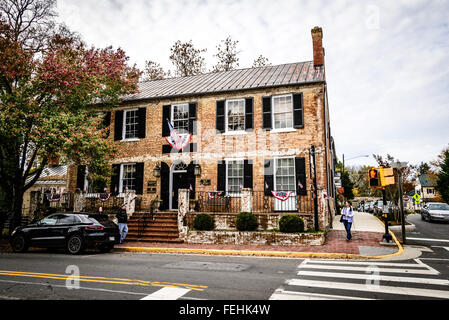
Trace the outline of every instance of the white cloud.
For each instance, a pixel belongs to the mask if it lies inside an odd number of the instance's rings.
[[[130,57],[130,61],[142,68],[146,60],[158,61],[165,69],[173,68],[168,58],[171,47],[176,40],[192,41],[197,48],[207,48],[207,62],[210,68],[215,62],[213,56],[218,42],[230,35],[241,43],[240,67],[249,67],[258,55],[263,54],[274,64],[312,60],[312,44],[310,30],[317,25],[323,27],[326,66],[332,129],[339,155],[378,154],[385,155],[389,153],[402,160],[416,163],[433,159],[449,142],[449,67],[449,22],[447,16],[449,3],[442,1],[327,1],[211,0],[183,1],[149,0],[57,0],[60,19],[73,29],[81,33],[86,42],[97,47],[113,46],[123,48]]]

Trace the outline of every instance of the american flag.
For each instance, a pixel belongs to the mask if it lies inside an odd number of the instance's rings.
[[[175,143],[177,145],[175,146],[180,146],[182,143],[180,138],[178,134],[174,128],[169,120],[167,119],[168,124],[170,131],[170,135]]]

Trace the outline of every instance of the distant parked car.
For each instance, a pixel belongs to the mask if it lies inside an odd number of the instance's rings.
[[[364,205],[364,212],[369,212],[370,202],[365,202]]]
[[[437,221],[449,221],[449,205],[445,203],[433,202],[426,204],[421,210],[421,216],[422,220],[427,220],[428,222]]]
[[[375,201],[372,201],[369,203],[368,212],[373,213],[374,211],[374,207]]]
[[[375,202],[373,209],[374,214],[381,214],[383,211],[383,200],[379,200]],[[387,209],[388,209],[392,207],[391,201],[387,201]]]
[[[12,248],[15,252],[24,252],[30,247],[59,248],[66,248],[69,253],[74,254],[78,254],[88,247],[95,247],[99,249],[103,252],[109,252],[120,240],[120,235],[118,227],[114,222],[110,221],[106,215],[94,214],[96,215],[68,213],[56,213],[50,215],[39,221],[28,225],[19,227],[14,230],[10,241]]]

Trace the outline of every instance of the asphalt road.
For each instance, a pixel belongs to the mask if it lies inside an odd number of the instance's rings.
[[[95,252],[74,256],[63,253],[30,252],[24,254],[4,253],[0,255],[0,299],[48,299],[55,300],[80,299],[84,300],[103,299],[135,300],[140,299],[223,300],[267,300],[275,290],[288,278],[293,276],[300,261],[296,259],[253,258],[189,255],[178,255],[121,253],[99,254]],[[76,284],[76,278],[81,280]]]
[[[421,220],[421,214],[413,214],[407,216],[407,221],[413,223],[416,227],[414,231],[406,231],[406,245],[419,246],[424,248],[419,259],[429,265],[441,272],[443,277],[449,278],[449,222],[434,222],[430,223],[426,221]],[[401,236],[401,233],[397,233],[399,240]]]

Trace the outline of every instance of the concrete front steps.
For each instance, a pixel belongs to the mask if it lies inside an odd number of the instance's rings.
[[[125,243],[136,242],[146,242],[169,243],[182,243],[183,241],[179,239],[179,235],[177,219],[177,212],[160,212],[154,213],[153,218],[149,212],[136,212],[128,221],[128,234],[125,240]],[[139,234],[139,225],[141,226],[140,235]]]

